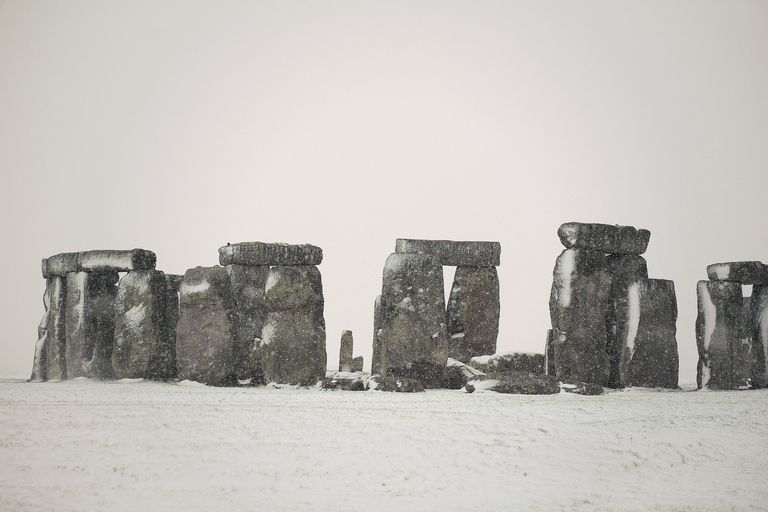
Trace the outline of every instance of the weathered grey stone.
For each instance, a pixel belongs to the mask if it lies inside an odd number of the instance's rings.
[[[77,272],[125,272],[135,270],[151,270],[155,268],[156,256],[154,252],[142,249],[134,249],[132,250],[100,250],[58,254],[42,260],[42,273],[45,278],[53,276],[65,276],[70,273]]]
[[[738,282],[742,284],[763,285],[768,285],[768,266],[758,261],[739,261],[741,262],[720,263],[712,264],[707,267],[707,272],[709,279],[720,281],[731,281]]]
[[[114,341],[116,284],[119,278],[118,272],[84,272],[70,273],[67,278],[66,360],[67,378],[87,377],[99,379],[110,379],[114,377],[111,362],[111,357]]]
[[[49,313],[48,336],[45,346],[45,372],[47,380],[63,380],[67,378],[66,365],[66,328],[67,306],[67,289],[66,278],[58,276],[50,277],[52,283]]]
[[[445,307],[442,266],[434,256],[413,254],[392,254],[388,258],[384,268],[380,308],[381,322],[378,338],[382,369],[389,375],[420,380],[426,388],[442,387],[447,357],[447,345]]]
[[[166,286],[166,324],[168,332],[169,348],[169,358],[172,363],[169,369],[169,378],[177,377],[178,373],[178,369],[176,353],[176,348],[177,328],[179,317],[179,292],[183,277],[183,275],[165,274]]]
[[[607,349],[609,357],[610,371],[608,386],[613,388],[622,387],[620,373],[620,364],[626,338],[623,334],[626,330],[626,324],[628,320],[628,293],[631,286],[640,280],[648,278],[647,264],[643,256],[631,254],[613,254],[606,258],[608,271],[611,276],[612,281],[609,304],[606,313]]]
[[[697,382],[699,388],[726,389],[737,389],[740,384],[734,372],[734,360],[735,344],[740,343],[741,323],[743,301],[741,285],[735,282],[715,281],[699,281],[697,288],[698,315],[696,322],[696,335],[699,358],[697,369]]]
[[[496,376],[507,373],[514,372],[519,372],[535,374],[545,374],[545,354],[518,352],[514,353],[493,355],[492,357],[475,357],[470,362],[471,366],[480,370],[490,376]]]
[[[266,286],[265,305],[268,311],[261,338],[261,354],[265,380],[271,382],[306,385],[313,385],[324,378],[327,364],[325,321],[323,316],[324,304],[321,275],[316,266],[277,266],[271,268]]]
[[[231,265],[270,266],[285,266],[318,265],[322,262],[323,256],[322,249],[309,244],[293,245],[281,243],[246,242],[225,245],[219,249],[219,261],[222,266]]]
[[[362,372],[363,370],[364,364],[364,360],[363,356],[357,356],[352,359],[352,363],[351,370],[353,372]]]
[[[264,301],[266,283],[269,273],[269,266],[229,265],[225,267],[230,276],[235,303],[235,309],[233,313],[235,350],[237,365],[236,373],[239,380],[251,379],[251,384],[263,383],[263,371],[259,353],[263,327],[267,313]]]
[[[41,382],[47,380],[46,355],[46,345],[49,343],[50,333],[51,298],[54,286],[53,277],[46,279],[46,287],[43,296],[44,314],[38,326],[38,337],[35,348],[32,373],[30,379],[33,382]]]
[[[367,380],[360,374],[356,374],[345,372],[340,372],[324,379],[321,386],[324,389],[354,391],[363,391],[367,389]]]
[[[557,331],[554,329],[548,329],[545,345],[545,358],[544,371],[545,375],[556,376],[555,363],[555,356],[554,352],[557,335]]]
[[[541,374],[535,374],[524,372],[509,372],[497,379],[497,381],[490,389],[498,393],[536,395],[556,394],[560,392],[560,387],[558,378]]]
[[[379,376],[372,379],[376,386],[374,389],[378,391],[411,393],[416,392],[424,392],[424,386],[419,380],[403,377],[395,377]]]
[[[349,330],[343,330],[340,343],[339,364],[339,372],[350,372],[355,371],[352,369],[353,357],[353,333]]]
[[[431,240],[397,239],[395,250],[396,254],[418,254],[435,256],[441,265],[454,266],[464,266],[491,267],[500,265],[500,258],[501,248],[500,243],[496,242],[465,241]]]
[[[449,356],[465,363],[475,356],[495,354],[496,350],[499,325],[500,306],[498,274],[495,267],[465,267],[459,266],[456,271],[447,306],[447,331],[449,338]]]
[[[738,340],[734,343],[733,362],[733,367],[734,377],[739,387],[747,387],[751,384],[755,362],[753,358],[753,346],[755,339],[754,332],[752,308],[752,297],[743,297],[742,302],[741,318],[739,323],[740,331]]]
[[[565,249],[557,259],[553,275],[553,282],[550,300],[550,314],[553,328],[556,332],[554,352],[556,376],[561,379],[572,379],[601,386],[607,385],[610,373],[610,364],[607,351],[606,317],[612,280],[607,270],[606,256],[601,252],[584,249]]]
[[[168,323],[168,287],[165,275],[162,271],[150,270],[129,272],[119,281],[115,306],[115,343],[112,355],[112,365],[116,378],[168,379],[175,371],[175,361],[172,353],[170,331]]]
[[[629,226],[582,223],[571,222],[561,225],[558,230],[558,235],[562,244],[567,248],[588,249],[610,254],[641,254],[645,252],[650,238],[650,231]]]
[[[374,302],[374,321],[372,352],[372,360],[371,373],[374,374],[386,375],[386,368],[383,367],[384,359],[382,352],[386,347],[382,346],[379,340],[382,326],[381,311],[381,295],[378,295]]]
[[[624,387],[629,386],[677,388],[679,364],[676,336],[677,304],[673,281],[654,279],[640,279],[631,285],[627,293],[627,321],[623,323],[620,335],[622,349],[621,356],[619,386]]]
[[[180,304],[177,329],[176,352],[179,378],[193,380],[212,385],[236,385],[236,365],[234,343],[234,329],[232,316],[235,306],[230,277],[225,269],[218,266],[213,267],[198,267],[187,270],[180,288],[179,296]]]
[[[751,385],[756,388],[763,388],[768,387],[768,286],[758,285],[754,285],[751,299],[753,338],[753,355],[752,378]]]

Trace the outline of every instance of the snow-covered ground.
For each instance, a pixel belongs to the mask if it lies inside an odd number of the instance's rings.
[[[442,390],[413,394],[262,388],[213,388],[191,383],[166,384],[140,381],[96,382],[84,379],[67,382],[32,383],[0,378],[0,510],[257,510],[280,511],[379,510],[525,510],[708,511],[768,509],[768,391],[713,392],[629,390],[593,397],[574,395],[526,396]]]

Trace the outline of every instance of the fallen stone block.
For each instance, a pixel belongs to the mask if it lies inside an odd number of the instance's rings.
[[[524,372],[509,372],[497,378],[495,384],[488,389],[500,393],[510,394],[541,395],[556,394],[560,392],[559,380],[555,377],[541,374],[535,374]]]
[[[561,225],[558,230],[558,235],[562,244],[568,249],[587,249],[594,250],[609,254],[641,254],[645,252],[650,238],[650,231],[629,226],[582,223],[571,222]]]
[[[353,352],[353,336],[352,331],[344,330],[341,337],[339,359],[339,372],[352,372]]]
[[[396,254],[418,254],[435,256],[441,265],[453,266],[486,267],[500,266],[501,243],[495,242],[463,241],[431,240],[397,239],[395,250]]]
[[[154,252],[142,249],[135,249],[131,250],[98,250],[73,253],[62,253],[42,260],[42,272],[44,277],[59,276],[63,277],[70,273],[79,272],[126,272],[136,270],[151,270],[155,268],[156,256]]]
[[[708,279],[719,281],[732,281],[747,285],[768,285],[768,266],[758,261],[742,261],[740,262],[718,263],[707,266]]]
[[[741,385],[734,368],[734,354],[736,350],[736,344],[740,342],[743,301],[741,285],[735,282],[717,281],[699,281],[697,288],[698,313],[696,323],[696,336],[699,359],[697,367],[697,383],[699,388],[726,389],[737,389]]]
[[[324,379],[321,386],[324,389],[354,391],[364,391],[368,389],[367,378],[363,374],[347,372],[339,372]]]
[[[321,248],[308,244],[295,245],[280,243],[246,242],[225,245],[219,249],[219,265],[281,266],[320,265],[324,256]]]
[[[544,374],[545,358],[544,354],[533,353],[517,352],[518,353],[500,354],[489,356],[485,356],[473,357],[470,361],[470,366],[479,370],[493,377],[506,373],[517,372],[537,374],[535,375]]]
[[[443,387],[450,389],[460,389],[466,385],[471,380],[482,380],[487,377],[485,373],[474,367],[452,358],[448,358],[446,365],[445,385]]]
[[[605,393],[605,390],[601,386],[594,384],[581,382],[569,379],[561,382],[559,386],[561,390],[567,393],[577,394],[591,396],[601,395]]]
[[[371,377],[371,381],[374,383],[371,388],[378,391],[411,393],[418,392],[424,392],[424,387],[420,381],[413,379],[381,376]]]
[[[472,357],[496,353],[500,311],[499,280],[495,267],[462,267],[457,267],[447,306],[447,327],[449,350],[449,356],[467,363]]]

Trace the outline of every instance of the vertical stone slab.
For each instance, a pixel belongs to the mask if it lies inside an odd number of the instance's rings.
[[[316,266],[274,266],[270,270],[265,289],[265,303],[267,314],[261,337],[261,355],[265,381],[270,382],[305,385],[313,385],[325,377],[327,362],[324,304],[321,275]]]
[[[379,340],[382,325],[381,322],[381,295],[378,295],[374,302],[374,326],[373,333],[372,356],[372,360],[371,373],[374,374],[386,375],[386,370],[382,364],[385,358],[385,353],[381,352],[386,348],[382,346]]]
[[[753,351],[752,386],[756,388],[763,388],[768,387],[768,286],[764,285],[754,285],[751,300],[753,334],[754,338]]]
[[[676,337],[677,305],[674,283],[668,280],[652,279],[640,279],[631,285],[627,292],[627,316],[620,334],[623,340],[621,357],[619,386],[623,387],[630,386],[677,388],[679,369],[679,360]]]
[[[102,272],[90,272],[88,276],[85,307],[86,319],[86,330],[87,346],[92,347],[92,357],[87,366],[87,377],[101,379],[114,379],[112,364],[112,353],[114,345],[115,325],[115,301],[117,293],[117,284],[119,276],[117,271],[104,271]]]
[[[175,364],[171,356],[170,338],[167,322],[167,309],[168,291],[165,274],[159,270],[131,271],[119,281],[115,309],[116,326],[115,331],[115,344],[112,356],[112,364],[116,378],[165,379],[169,377]]]
[[[45,310],[44,314],[38,326],[38,338],[36,343],[32,371],[30,381],[39,382],[47,380],[46,355],[46,346],[49,342],[50,335],[49,324],[50,326],[51,305],[51,299],[53,291],[54,283],[52,278],[46,278],[46,287],[43,296],[43,303]]]
[[[545,360],[544,369],[545,375],[549,375],[556,376],[555,361],[555,345],[557,337],[557,332],[554,328],[547,331],[547,338],[545,344]]]
[[[51,380],[63,380],[67,378],[66,363],[66,341],[67,289],[66,278],[59,276],[51,276],[52,284],[48,330],[49,335],[45,350],[46,379]]]
[[[447,331],[449,339],[449,356],[465,363],[475,356],[496,354],[500,309],[499,282],[496,267],[474,267],[458,266],[456,271],[447,306]]]
[[[603,386],[607,386],[610,374],[610,365],[607,349],[606,314],[608,308],[612,281],[607,269],[607,260],[602,252],[586,249],[565,249],[557,259],[553,275],[553,282],[550,299],[550,314],[553,328],[558,334],[555,343],[555,369],[557,378],[572,379]]]
[[[699,281],[697,288],[698,316],[696,322],[696,336],[699,359],[697,367],[697,383],[699,388],[726,389],[735,389],[739,386],[733,370],[734,345],[739,342],[741,317],[743,304],[741,285],[735,282],[715,281]]]
[[[433,255],[395,254],[389,256],[384,268],[380,310],[381,318],[381,328],[378,339],[383,369],[390,375],[420,380],[426,388],[442,387],[448,354],[445,301],[442,265]]]
[[[613,388],[622,387],[620,372],[620,365],[626,339],[625,333],[627,328],[626,323],[628,319],[628,294],[630,287],[640,280],[648,278],[647,263],[642,256],[631,254],[613,254],[606,257],[608,272],[611,276],[612,281],[608,308],[606,314],[607,346],[610,368],[608,386]]]
[[[234,344],[234,329],[232,315],[235,305],[229,273],[222,267],[198,267],[187,270],[181,283],[179,296],[180,304],[177,331],[176,352],[179,378],[192,380],[211,385],[233,385],[237,384]]]
[[[754,328],[752,318],[752,297],[742,297],[742,302],[741,317],[739,323],[739,336],[733,346],[733,369],[735,382],[737,387],[745,387],[750,385],[752,380],[754,363],[753,358]]]
[[[251,379],[252,384],[263,380],[263,371],[259,355],[259,350],[263,327],[266,317],[266,309],[264,304],[265,288],[269,272],[269,265],[251,266],[230,264],[224,267],[230,276],[235,304],[235,308],[233,316],[234,330],[234,340],[237,365],[236,372],[237,378],[242,380]]]
[[[170,360],[168,369],[169,371],[168,378],[175,378],[178,374],[178,369],[176,353],[176,348],[177,328],[179,317],[179,291],[183,277],[182,275],[169,274],[165,274],[166,284],[166,324],[168,333],[169,355]]]
[[[87,338],[86,316],[85,307],[88,276],[88,272],[72,272],[67,275],[66,280],[67,289],[66,316],[66,374],[68,379],[72,379],[86,376],[88,365],[93,356],[93,346]]]
[[[353,333],[349,330],[343,330],[340,343],[339,364],[339,372],[351,372],[353,363]]]

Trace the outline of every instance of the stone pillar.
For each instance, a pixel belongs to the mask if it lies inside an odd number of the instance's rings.
[[[50,278],[52,282],[50,305],[49,313],[48,336],[45,346],[45,372],[47,380],[63,380],[67,378],[66,363],[66,328],[67,306],[67,289],[66,278],[59,276],[54,276]]]
[[[545,344],[545,358],[544,371],[545,375],[556,376],[555,361],[555,355],[554,350],[557,337],[557,332],[554,328],[547,331],[547,338]]]
[[[740,325],[743,305],[741,284],[735,282],[717,281],[699,281],[697,286],[698,312],[696,323],[696,335],[699,358],[697,369],[697,382],[699,388],[707,387],[714,389],[736,389],[739,385],[733,369],[734,345],[740,341]]]
[[[263,371],[259,355],[259,350],[264,322],[266,318],[266,309],[264,304],[265,288],[269,272],[269,265],[260,265],[252,266],[231,264],[224,267],[230,276],[235,304],[235,309],[233,313],[234,331],[234,347],[238,364],[236,370],[237,378],[242,380],[251,379],[251,383],[261,383],[263,379]]]
[[[679,364],[676,336],[677,306],[674,283],[668,280],[652,279],[640,279],[631,285],[627,292],[627,315],[620,334],[622,348],[619,385],[623,387],[630,386],[677,388]]]
[[[754,285],[751,300],[753,334],[754,338],[753,349],[752,385],[757,388],[763,388],[768,387],[768,285]]]
[[[325,377],[327,362],[323,296],[321,274],[315,265],[307,266],[274,266],[270,270],[266,285],[265,300],[267,315],[262,331],[261,344],[261,358],[266,381],[290,384],[313,385]]]
[[[385,347],[381,344],[379,339],[381,332],[382,323],[381,322],[381,295],[378,295],[374,302],[374,324],[373,335],[372,358],[371,374],[379,374],[383,376],[386,375],[386,370],[383,366],[383,363],[386,358]]]
[[[116,378],[167,379],[173,372],[175,365],[171,352],[171,342],[167,323],[168,289],[165,274],[159,270],[131,271],[119,281],[115,310],[116,325],[115,330],[115,345],[112,355],[112,363]]]
[[[51,298],[54,284],[52,278],[46,278],[46,287],[43,296],[43,303],[45,310],[44,314],[38,326],[38,338],[35,347],[33,366],[30,381],[35,382],[41,382],[47,380],[46,356],[46,346],[49,342],[50,332],[49,328],[51,309]]]
[[[442,387],[447,357],[447,340],[443,275],[442,267],[438,259],[431,255],[397,254],[389,255],[384,269],[380,309],[381,323],[378,339],[382,367],[389,375],[418,379],[427,388]]]
[[[166,324],[168,332],[169,355],[170,361],[168,378],[173,378],[178,376],[178,367],[176,353],[177,328],[179,317],[179,290],[183,279],[183,275],[165,274],[167,295],[166,302]]]
[[[447,331],[449,338],[449,356],[467,364],[472,357],[495,354],[499,327],[500,305],[498,274],[495,267],[478,267],[458,266],[456,271],[447,306]]]
[[[555,346],[555,368],[557,377],[561,379],[571,379],[603,386],[607,386],[610,374],[610,366],[607,349],[606,317],[612,280],[607,270],[607,263],[604,253],[588,249],[565,249],[557,259],[553,275],[553,282],[550,300],[550,314],[553,328],[557,331]]]
[[[344,330],[341,337],[339,359],[339,372],[350,372],[354,370],[352,368],[353,364],[353,333],[349,330]]]
[[[176,352],[179,378],[193,380],[211,385],[237,385],[234,341],[234,329],[232,315],[235,306],[230,277],[225,269],[218,266],[212,267],[198,267],[187,270],[180,287],[179,299],[180,303],[177,330]]]

